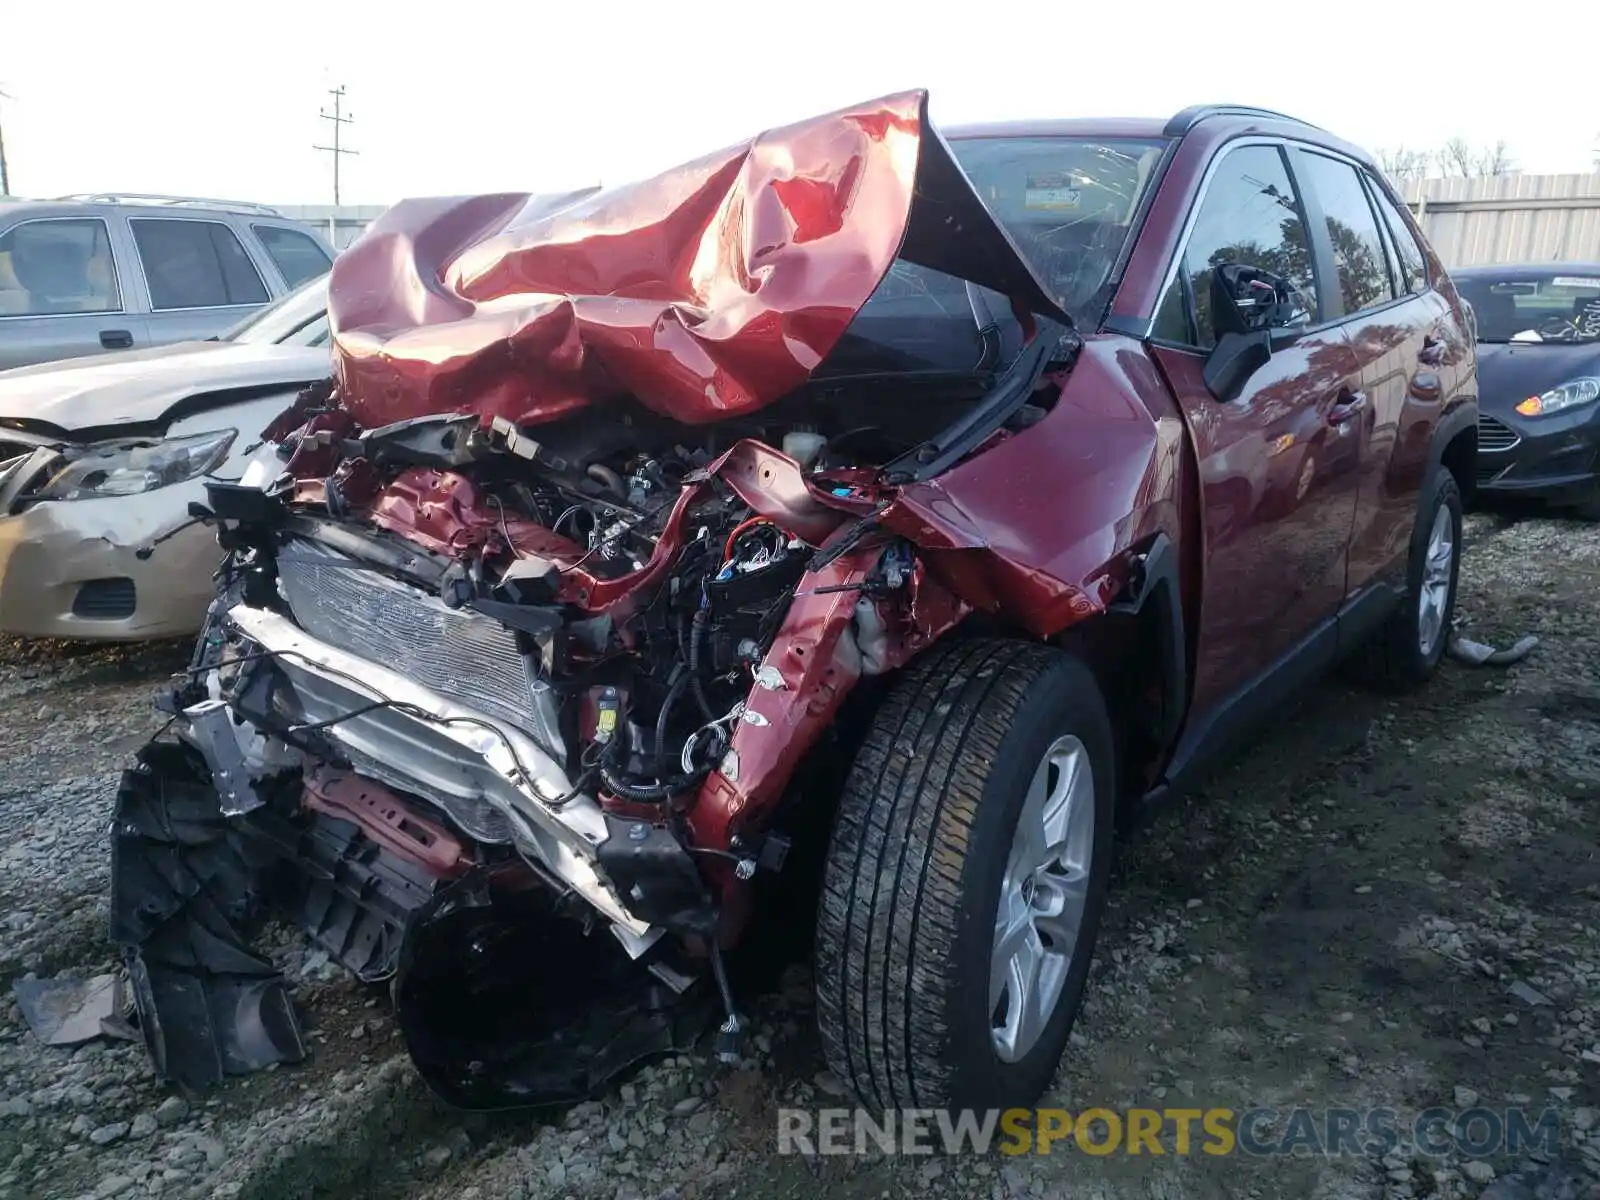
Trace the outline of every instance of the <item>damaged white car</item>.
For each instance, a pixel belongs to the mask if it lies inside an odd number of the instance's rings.
[[[304,385],[326,376],[329,367],[325,277],[314,280],[219,338],[29,366],[0,373],[0,634],[133,641],[197,631],[214,590],[212,576],[221,557],[213,533],[199,526],[188,509],[205,498],[205,480],[237,478],[262,429]]]

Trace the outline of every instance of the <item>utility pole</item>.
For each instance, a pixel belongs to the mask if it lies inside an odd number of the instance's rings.
[[[10,195],[10,177],[5,152],[3,136],[3,123],[0,123],[0,197]],[[13,99],[8,93],[0,90],[0,99]]]
[[[340,158],[345,155],[355,155],[360,152],[342,146],[342,130],[345,125],[352,123],[353,117],[342,112],[342,102],[346,93],[345,87],[341,85],[328,91],[333,98],[333,109],[331,113],[325,108],[319,108],[319,118],[333,122],[332,146],[314,145],[315,150],[332,153],[333,159],[333,194],[335,207],[340,205]]]

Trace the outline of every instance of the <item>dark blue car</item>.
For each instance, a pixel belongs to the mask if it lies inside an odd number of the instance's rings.
[[[1451,276],[1476,313],[1480,404],[1477,486],[1480,496],[1535,499],[1578,508],[1585,517],[1600,519],[1600,311],[1600,262],[1495,265],[1454,270]]]

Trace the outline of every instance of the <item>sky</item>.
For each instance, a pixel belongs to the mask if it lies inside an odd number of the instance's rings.
[[[1195,102],[1247,103],[1289,112],[1369,148],[1433,149],[1455,135],[1481,145],[1505,139],[1517,167],[1535,173],[1591,170],[1600,123],[1589,73],[1535,68],[1556,62],[1546,22],[1472,21],[1460,9],[1360,0],[1305,6],[1228,5],[1064,0],[1028,4],[811,0],[709,4],[590,0],[558,6],[537,0],[425,0],[409,4],[290,0],[243,5],[165,0],[13,3],[0,42],[0,122],[14,192],[39,197],[86,191],[160,192],[288,204],[331,203],[330,156],[311,149],[332,131],[317,115],[333,85],[347,87],[347,144],[360,152],[342,161],[344,203],[387,204],[406,195],[551,190],[638,178],[787,122],[909,87],[929,88],[935,123],[1055,116],[1164,116]],[[1523,70],[1537,71],[1538,87],[1516,85]]]

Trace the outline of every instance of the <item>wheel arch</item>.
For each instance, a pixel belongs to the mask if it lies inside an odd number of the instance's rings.
[[[1470,501],[1476,488],[1476,461],[1478,445],[1478,410],[1476,403],[1460,405],[1442,417],[1434,432],[1426,484],[1430,487],[1437,471],[1443,469],[1452,475],[1464,500]]]
[[[1166,532],[1158,532],[1129,556],[1128,579],[1118,594],[1101,612],[1070,625],[1046,640],[1081,660],[1094,676],[1110,715],[1117,744],[1119,777],[1123,782],[1122,804],[1132,805],[1157,783],[1187,715],[1192,678],[1192,656],[1184,614],[1178,548]],[[1036,635],[1002,617],[982,612],[970,615],[952,634],[959,637],[1005,637],[1023,641],[1039,641]]]

